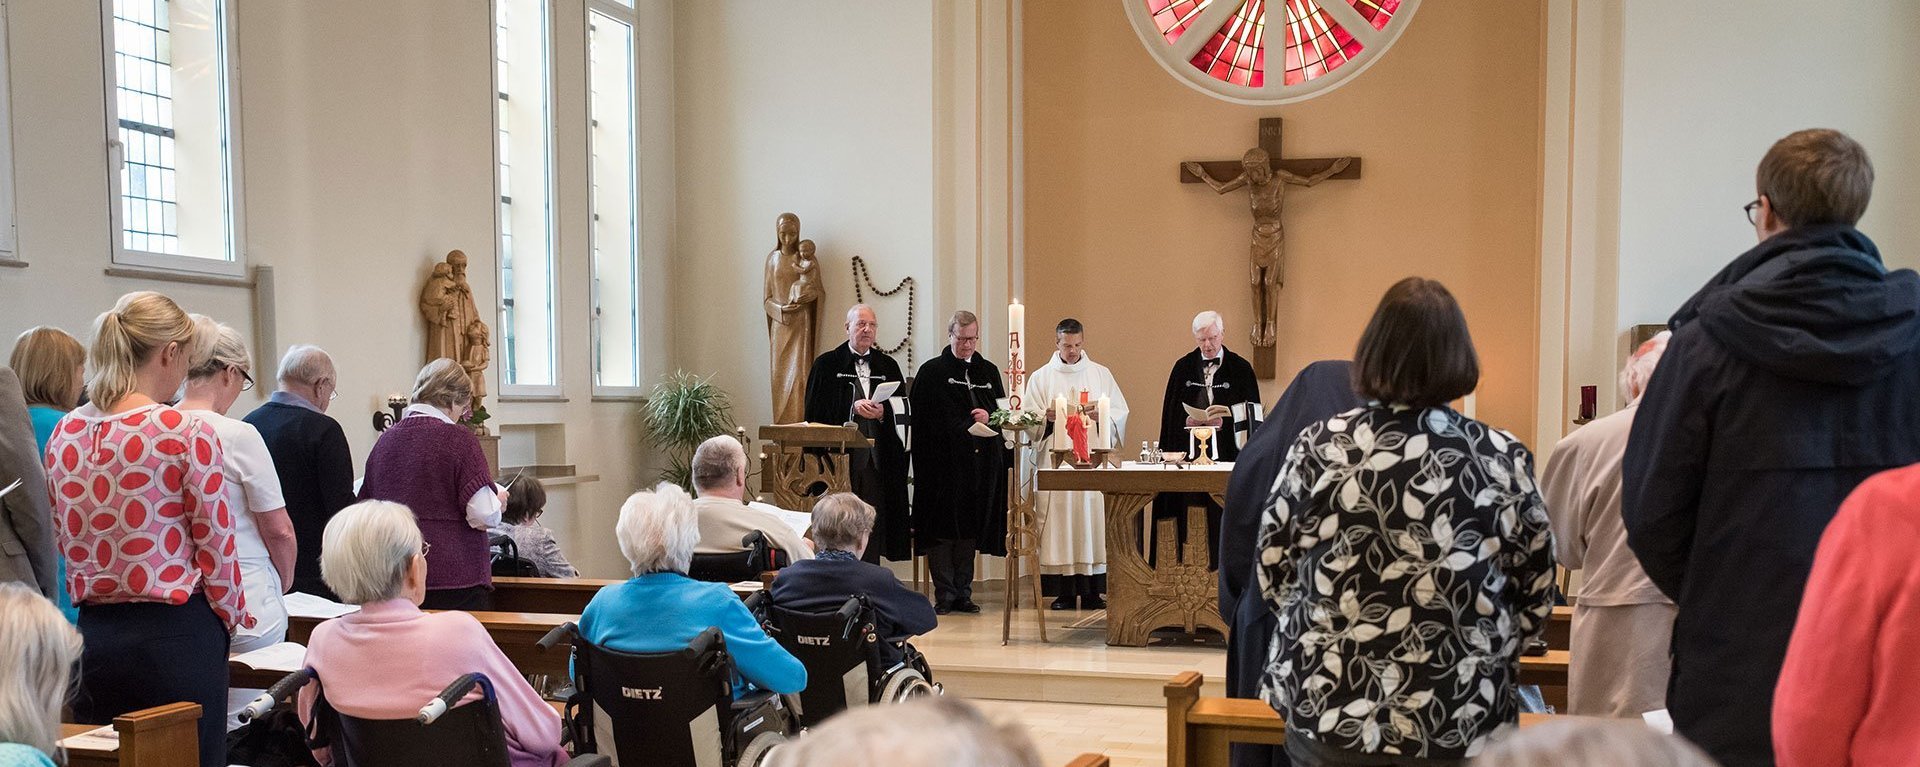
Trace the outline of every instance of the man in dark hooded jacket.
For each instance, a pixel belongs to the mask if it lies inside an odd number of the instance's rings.
[[[1624,463],[1622,511],[1630,544],[1651,580],[1678,605],[1668,703],[1677,730],[1729,767],[1774,764],[1769,718],[1774,690],[1817,543],[1842,500],[1858,483],[1876,472],[1920,461],[1920,276],[1909,270],[1888,272],[1872,242],[1853,227],[1866,210],[1874,176],[1863,147],[1835,130],[1805,130],[1774,144],[1757,168],[1758,199],[1746,208],[1761,243],[1732,262],[1681,307],[1670,323],[1674,335],[1634,422]]]

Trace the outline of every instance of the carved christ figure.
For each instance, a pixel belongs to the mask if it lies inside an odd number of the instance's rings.
[[[1353,162],[1351,157],[1336,158],[1326,169],[1309,176],[1299,176],[1271,166],[1269,154],[1264,149],[1252,148],[1242,158],[1242,172],[1234,178],[1223,182],[1212,178],[1199,162],[1185,162],[1182,167],[1199,178],[1217,193],[1224,194],[1246,187],[1250,187],[1251,207],[1254,223],[1250,248],[1251,282],[1256,319],[1251,334],[1254,346],[1273,347],[1276,341],[1275,327],[1279,292],[1284,283],[1284,265],[1282,212],[1286,185],[1313,186],[1345,170]]]

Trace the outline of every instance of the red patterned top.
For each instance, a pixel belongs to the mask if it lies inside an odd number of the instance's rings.
[[[233,535],[233,520],[221,489],[225,481],[220,443],[212,428],[174,408],[156,404],[113,415],[88,404],[68,414],[59,424],[45,451],[47,478],[54,504],[58,544],[67,561],[67,587],[75,604],[153,601],[181,605],[201,588],[230,631],[237,626],[252,627],[254,620],[245,607]]]

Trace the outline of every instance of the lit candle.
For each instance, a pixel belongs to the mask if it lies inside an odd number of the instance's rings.
[[[1009,383],[1009,402],[1012,409],[1017,411],[1025,409],[1023,394],[1024,365],[1023,349],[1024,307],[1016,298],[1008,307],[1009,367],[1008,371]]]
[[[1019,334],[1024,330],[1024,307],[1016,298],[1009,306],[1009,320],[1008,329],[1010,333]]]

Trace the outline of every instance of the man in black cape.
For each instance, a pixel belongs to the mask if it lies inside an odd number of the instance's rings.
[[[898,362],[886,354],[874,351],[877,323],[873,309],[863,304],[852,307],[845,318],[848,341],[817,357],[811,368],[806,387],[805,417],[808,422],[834,425],[851,423],[875,443],[872,449],[852,450],[848,456],[851,491],[876,509],[875,526],[863,560],[878,564],[882,555],[891,560],[904,561],[912,558],[910,513],[907,482],[907,454],[894,425],[894,411],[887,399],[874,399],[875,392],[883,383],[905,384]]]
[[[1260,403],[1260,390],[1251,363],[1224,346],[1224,321],[1216,311],[1202,311],[1191,322],[1196,349],[1179,359],[1171,370],[1164,396],[1159,440],[1162,451],[1186,450],[1189,443],[1188,426],[1209,425],[1217,427],[1211,441],[1220,462],[1234,462],[1241,451],[1236,436],[1236,419],[1232,416],[1202,423],[1191,418],[1183,405],[1204,409],[1216,404],[1231,407],[1244,403]],[[1149,537],[1147,556],[1150,563],[1156,561],[1158,519],[1177,518],[1177,540],[1184,547],[1188,535],[1183,513],[1189,505],[1206,504],[1209,549],[1217,544],[1220,508],[1204,495],[1166,493],[1154,499],[1154,535]],[[1248,424],[1242,428],[1251,429],[1255,424]]]
[[[1271,487],[1282,469],[1288,451],[1305,427],[1364,404],[1353,386],[1350,360],[1330,360],[1308,364],[1281,396],[1275,409],[1240,452],[1229,481],[1221,535],[1215,561],[1219,563],[1219,610],[1229,628],[1226,684],[1228,697],[1257,699],[1259,681],[1266,664],[1268,646],[1276,630],[1276,616],[1266,607],[1256,576],[1258,533]],[[1262,744],[1234,744],[1232,767],[1264,767],[1287,764],[1284,749]]]
[[[981,609],[970,599],[976,550],[1003,557],[1009,457],[1002,435],[996,430],[984,437],[987,418],[1005,392],[998,368],[979,354],[979,322],[973,313],[959,310],[948,322],[949,346],[919,368],[910,397],[914,422],[912,462],[916,473],[914,522],[916,543],[926,555],[934,586],[936,613],[977,613]]]

